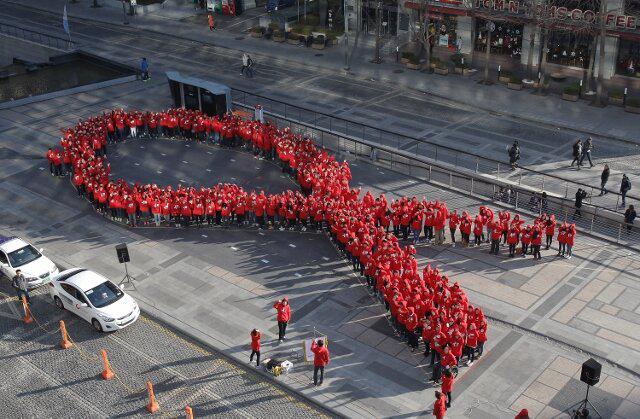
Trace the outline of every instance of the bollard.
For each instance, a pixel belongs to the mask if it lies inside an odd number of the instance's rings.
[[[113,379],[115,375],[111,368],[108,360],[106,351],[104,349],[102,350],[101,351],[101,356],[103,361],[104,369],[101,375],[104,380],[108,380]]]
[[[149,397],[149,402],[146,407],[146,410],[150,413],[155,413],[159,408],[159,406],[156,400],[154,393],[153,386],[150,380],[148,382],[147,380],[147,385]]]
[[[23,320],[25,324],[29,324],[33,322],[33,317],[32,317],[29,305],[27,302],[26,297],[25,295],[22,295],[22,301],[24,312],[24,316]]]
[[[192,408],[188,406],[186,406],[185,409],[186,415],[186,419],[192,419],[194,418]]]
[[[73,346],[68,337],[68,335],[65,324],[63,320],[60,320],[59,325],[60,323],[60,328],[62,336],[62,340],[60,344],[60,347],[64,349],[68,349],[72,347]]]

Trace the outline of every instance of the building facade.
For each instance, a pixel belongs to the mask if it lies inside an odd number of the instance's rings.
[[[604,8],[605,44],[603,75],[605,79],[613,79],[622,84],[640,87],[640,0],[605,0],[604,5],[598,0],[562,0],[550,2],[528,0],[402,0],[398,3],[397,32],[400,43],[412,39],[410,21],[424,23],[428,14],[433,46],[433,55],[442,59],[457,52],[464,54],[466,60],[476,66],[484,65],[489,29],[491,29],[490,44],[490,62],[495,68],[499,65],[505,69],[533,69],[535,75],[542,62],[542,56],[546,38],[546,51],[547,71],[580,77],[590,68],[595,77],[599,71],[599,44],[601,16]]]

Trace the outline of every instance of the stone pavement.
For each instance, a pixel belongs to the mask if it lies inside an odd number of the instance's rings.
[[[380,305],[374,302],[324,238],[314,234],[220,230],[126,229],[95,215],[66,182],[50,178],[40,157],[48,145],[56,141],[59,128],[114,106],[162,109],[170,102],[164,82],[152,82],[137,92],[139,84],[133,83],[33,104],[2,114],[7,128],[0,133],[0,145],[14,154],[0,169],[0,228],[3,234],[17,234],[29,238],[61,264],[85,266],[116,279],[124,275],[113,254],[115,244],[127,242],[132,256],[131,273],[138,279],[136,296],[153,315],[245,362],[248,355],[248,331],[257,326],[265,331],[265,355],[292,357],[298,368],[282,382],[349,417],[416,416],[429,413],[433,390],[427,383],[429,367],[395,338]],[[541,264],[528,259],[509,260],[486,255],[486,249],[419,246],[421,265],[431,260],[466,288],[472,301],[484,307],[493,318],[486,354],[472,368],[462,368],[450,417],[511,417],[523,406],[548,418],[580,399],[583,389],[575,378],[576,367],[588,357],[577,348],[593,353],[604,362],[604,376],[592,400],[611,417],[637,417],[640,336],[638,256],[591,238],[579,237],[573,260],[556,259],[547,251]],[[358,160],[351,165],[355,184],[388,194],[424,195],[446,200],[451,208],[477,210],[478,200],[418,182]],[[309,386],[311,370],[300,361],[299,339],[313,335],[315,331],[328,334],[333,358],[324,388]],[[286,293],[292,300],[294,309],[289,341],[279,346],[272,340],[276,331],[272,302]],[[131,176],[157,167],[157,154],[140,154],[139,166],[124,156],[119,171],[130,165]],[[135,143],[119,146],[117,154],[130,155],[137,149]],[[188,152],[176,144],[166,146],[173,154]],[[206,167],[190,156],[188,161],[201,168]],[[194,153],[203,160],[211,159],[206,153]]]

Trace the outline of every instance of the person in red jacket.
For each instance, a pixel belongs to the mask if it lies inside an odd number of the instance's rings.
[[[256,356],[256,367],[260,366],[260,353],[261,345],[260,341],[261,337],[261,332],[257,329],[253,329],[250,334],[251,338],[251,347],[252,351],[250,357],[250,362],[252,362],[255,354]]]
[[[518,229],[514,226],[510,226],[507,235],[507,241],[509,248],[509,257],[513,258],[515,255],[516,247],[518,243],[519,239],[519,234]]]
[[[570,259],[572,256],[572,249],[574,245],[574,241],[576,233],[576,228],[575,223],[572,223],[566,230],[566,247],[567,259]]]
[[[466,365],[470,367],[473,363],[475,358],[475,353],[478,342],[479,335],[475,324],[471,323],[468,328],[467,333],[465,347],[465,351],[468,357]]]
[[[446,403],[446,407],[447,409],[451,407],[452,397],[451,393],[453,392],[455,378],[451,372],[447,370],[444,374],[442,379],[441,392],[445,395],[447,400]]]
[[[279,337],[278,341],[280,342],[285,339],[286,335],[286,329],[291,316],[291,309],[287,297],[282,298],[284,299],[279,300],[275,303],[273,307],[277,310],[277,317],[279,333]]]
[[[452,247],[455,247],[455,233],[457,228],[460,223],[460,219],[456,209],[449,216],[449,227],[452,244]]]
[[[545,223],[546,241],[546,250],[549,250],[552,243],[556,225],[556,222],[555,215],[552,214],[552,215],[548,217]]]
[[[311,349],[314,354],[314,385],[322,385],[323,381],[324,371],[325,367],[330,361],[330,355],[328,350],[324,344],[324,339],[319,339],[316,341],[315,339],[312,343]],[[318,372],[320,372],[320,377],[318,381]]]
[[[514,419],[529,419],[528,409],[522,409],[515,417]]]
[[[436,418],[437,419],[442,419],[445,417],[446,411],[446,404],[445,397],[441,392],[437,391],[436,390],[435,395],[436,401],[435,401],[433,409],[433,414]]]

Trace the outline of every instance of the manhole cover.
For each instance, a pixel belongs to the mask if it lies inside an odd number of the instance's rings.
[[[316,53],[315,55],[316,57],[320,57],[324,55],[325,54],[320,53]]]
[[[238,36],[238,37],[233,38],[236,40],[242,40],[246,38],[242,36]]]
[[[395,73],[403,73],[403,70],[401,69],[396,69],[392,71]]]

